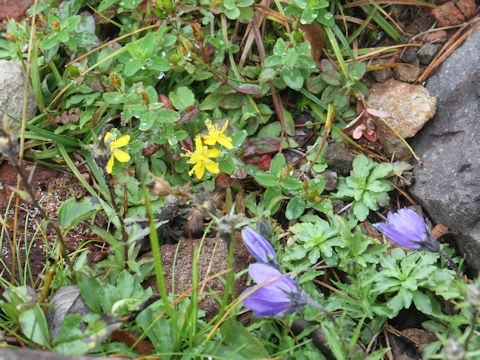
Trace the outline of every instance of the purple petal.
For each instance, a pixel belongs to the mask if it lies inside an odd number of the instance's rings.
[[[246,247],[253,257],[258,261],[262,263],[267,263],[271,260],[276,259],[276,254],[271,244],[261,235],[248,227],[244,227],[242,230],[242,238]]]
[[[426,237],[427,226],[422,217],[412,210],[403,208],[394,213],[388,212],[388,224],[384,223],[380,223],[374,224],[376,228],[387,236],[392,241],[403,246],[415,249],[421,248],[420,242],[425,241]]]
[[[258,284],[260,284],[283,275],[279,270],[272,266],[260,263],[254,263],[249,266],[249,273],[251,278]],[[296,284],[294,280],[288,276],[284,276],[267,285],[269,287],[274,285],[277,288],[282,290],[287,293],[293,292],[297,290]]]
[[[284,292],[277,288],[267,285],[258,289],[241,302],[247,308],[254,311],[254,315],[258,317],[267,316],[275,316],[281,313],[285,315],[294,311],[294,308],[286,312],[285,310],[291,305],[291,303],[288,297]],[[242,294],[252,290],[253,286],[245,290]]]
[[[402,221],[408,221],[409,225],[408,229],[417,234],[420,234],[422,240],[427,229],[427,225],[425,223],[424,219],[414,211],[409,209],[404,208],[399,210],[398,213],[404,220]]]
[[[420,245],[412,241],[412,239],[407,236],[403,233],[399,231],[389,224],[383,223],[377,223],[373,224],[376,228],[386,236],[393,242],[405,247],[416,249],[420,248]]]

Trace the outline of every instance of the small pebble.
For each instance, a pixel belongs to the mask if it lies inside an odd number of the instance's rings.
[[[417,52],[417,56],[419,60],[422,65],[428,65],[432,60],[435,56],[439,50],[441,46],[442,45],[438,44],[427,43]]]
[[[412,49],[407,51],[402,55],[400,60],[407,63],[411,63],[417,60],[417,53],[416,49]]]
[[[425,41],[427,42],[434,43],[438,43],[445,42],[447,39],[447,35],[446,31],[442,30],[440,30],[432,32],[425,37]]]
[[[382,68],[384,69],[380,69],[372,71],[371,73],[373,77],[376,82],[382,83],[386,81],[392,77],[392,72],[391,68]],[[382,65],[387,64],[390,62],[388,61],[383,59],[379,59],[379,60],[374,61],[373,60],[372,65]]]
[[[415,61],[410,64],[406,64],[401,66],[398,66],[394,68],[394,75],[395,79],[401,81],[409,83],[411,83],[415,82],[418,77],[420,73],[419,61],[416,57]]]

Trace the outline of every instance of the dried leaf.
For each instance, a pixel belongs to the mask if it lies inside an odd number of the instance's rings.
[[[310,24],[300,25],[301,28],[304,33],[304,40],[309,42],[311,45],[311,56],[316,63],[319,68],[321,67],[320,60],[325,44],[322,34],[322,29],[318,21]]]

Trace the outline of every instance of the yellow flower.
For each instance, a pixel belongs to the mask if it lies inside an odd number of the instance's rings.
[[[207,127],[209,134],[203,136],[205,144],[214,146],[217,142],[222,145],[228,149],[232,149],[233,145],[232,144],[232,138],[227,136],[223,134],[227,127],[228,121],[225,124],[221,131],[217,124],[213,125],[210,120],[206,120],[205,123]]]
[[[130,142],[130,136],[128,135],[121,136],[119,139],[116,139],[116,136],[109,132],[105,134],[104,140],[107,144],[110,137],[114,136],[110,143],[111,155],[107,164],[106,169],[107,173],[111,174],[113,168],[114,162],[114,158],[121,162],[128,162],[131,158],[129,154],[121,150],[118,150],[118,148],[125,146]]]
[[[183,156],[189,157],[188,164],[195,164],[189,173],[190,177],[194,172],[199,181],[203,176],[206,169],[213,174],[219,173],[219,166],[213,161],[209,159],[218,157],[221,153],[219,149],[208,149],[208,147],[203,145],[202,141],[201,136],[197,135],[195,139],[195,152],[188,151]]]

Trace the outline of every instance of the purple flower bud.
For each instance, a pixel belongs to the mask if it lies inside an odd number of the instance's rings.
[[[274,262],[276,254],[270,242],[261,235],[248,227],[244,227],[242,230],[242,239],[246,247],[252,256],[259,262],[263,264],[268,264]]]
[[[310,300],[307,294],[297,286],[296,282],[290,276],[284,276],[263,286],[255,291],[241,302],[247,308],[254,311],[254,315],[258,317],[273,316],[281,316],[290,314],[310,303]],[[258,285],[278,277],[282,276],[282,273],[275,267],[264,264],[257,263],[249,265],[249,273],[251,277]],[[242,294],[248,292],[255,287],[248,287]]]
[[[388,214],[388,223],[379,223],[373,224],[378,230],[388,237],[391,241],[408,248],[426,250],[432,252],[437,252],[440,250],[440,246],[437,240],[431,236],[428,230],[428,227],[422,217],[412,210],[404,208],[394,214],[390,212]]]

